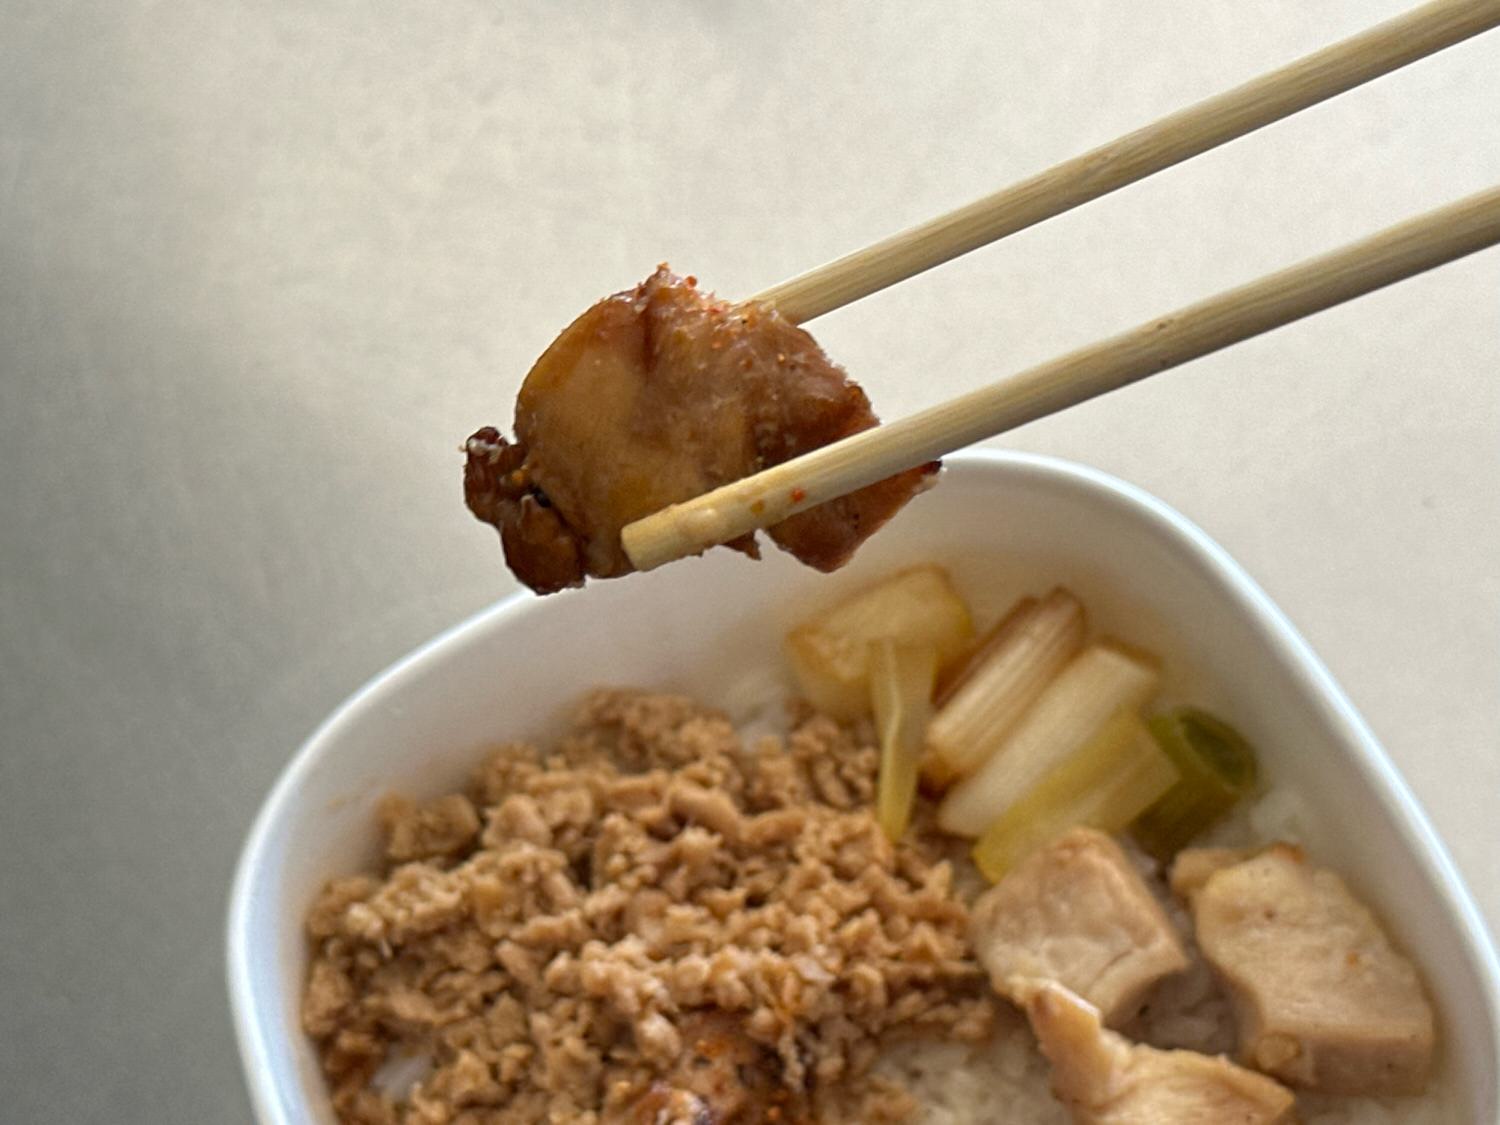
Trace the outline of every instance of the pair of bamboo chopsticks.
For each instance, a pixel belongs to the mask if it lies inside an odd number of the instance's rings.
[[[640,571],[695,553],[981,440],[1500,242],[1500,190],[1498,186],[1173,312],[904,419],[855,435],[634,522],[622,530],[623,547]],[[1434,0],[1411,11],[958,209],[758,294],[794,322],[804,322],[1297,112],[1500,24],[1500,0]]]

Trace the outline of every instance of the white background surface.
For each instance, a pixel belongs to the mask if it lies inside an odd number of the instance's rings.
[[[416,643],[513,588],[492,535],[462,509],[457,443],[482,422],[504,423],[527,364],[581,308],[665,260],[738,297],[1030,172],[1400,10],[1400,0],[1251,0],[1236,4],[1079,0],[904,6],[660,2],[625,5],[0,0],[0,1044],[6,1121],[247,1122],[220,983],[222,908],[231,862],[258,801],[297,742],[350,689]],[[1319,651],[1414,783],[1494,926],[1500,919],[1500,612],[1500,383],[1500,255],[1492,251],[1010,435],[1001,444],[1086,460],[1152,490],[1202,524],[1266,586]],[[1500,38],[1493,34],[817,322],[816,334],[892,417],[1500,179]]]

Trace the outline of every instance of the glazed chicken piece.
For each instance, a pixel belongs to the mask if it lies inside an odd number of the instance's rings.
[[[1243,1061],[1292,1085],[1342,1094],[1420,1093],[1429,1077],[1435,1044],[1434,1015],[1412,963],[1394,949],[1375,916],[1353,895],[1338,874],[1312,866],[1298,848],[1280,843],[1247,860],[1214,870],[1189,897],[1198,941],[1206,960],[1227,985],[1236,1012]],[[1177,863],[1196,862],[1188,852]]]
[[[1117,1027],[1135,1015],[1150,988],[1163,977],[1185,970],[1189,963],[1181,941],[1166,914],[1119,845],[1106,834],[1087,828],[1073,829],[1032,854],[977,900],[972,911],[971,936],[977,956],[997,990],[1015,1000],[1008,990],[1017,978],[1057,981],[1102,1011],[1105,1023]]]
[[[1272,1079],[1234,1065],[1226,1059],[1184,1050],[1161,1050],[1145,1045],[1133,1045],[1121,1035],[1103,1028],[1098,1010],[1057,983],[1034,983],[1016,986],[1032,1027],[1052,1068],[1052,1090],[1079,1125],[1290,1125],[1295,1120],[1293,1094]]]
[[[784,1125],[795,1125],[804,1120],[797,1097],[780,1080],[780,1065],[774,1054],[745,1035],[733,1017],[721,1012],[705,1012],[687,1017],[682,1024],[683,1055],[674,1070],[658,1081],[632,1105],[621,1125],[756,1125],[773,1120]]]
[[[810,335],[765,305],[720,302],[662,267],[638,287],[601,300],[569,326],[531,368],[517,399],[514,443],[487,426],[466,442],[465,496],[473,515],[499,529],[508,564],[520,580],[542,594],[582,584],[586,577],[616,577],[633,569],[620,543],[620,529],[639,518],[878,424],[865,393],[830,360]],[[924,486],[936,463],[901,474],[786,519],[767,530],[776,545],[818,570],[834,570]],[[755,538],[747,535],[727,545],[758,558]]]

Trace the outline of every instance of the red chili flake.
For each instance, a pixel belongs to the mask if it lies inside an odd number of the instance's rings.
[[[689,275],[684,279],[686,285],[690,288],[697,288],[698,280],[695,275]]]
[[[807,494],[804,488],[799,487],[791,490],[790,495],[791,502],[795,504],[800,503],[806,499]]]

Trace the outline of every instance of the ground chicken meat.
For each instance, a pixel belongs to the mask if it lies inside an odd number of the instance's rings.
[[[884,1046],[896,1035],[937,1035],[974,1042],[987,1036],[995,1005],[967,940],[968,916],[937,833],[920,825],[899,848],[890,846],[869,813],[878,756],[873,746],[826,719],[803,715],[788,738],[745,750],[725,718],[676,697],[607,690],[586,699],[573,732],[551,751],[517,743],[497,749],[463,794],[420,805],[388,801],[382,810],[387,862],[382,876],[332,882],[307,916],[314,954],[303,998],[303,1027],[315,1039],[341,1121],[373,1125],[553,1123],[887,1121],[915,1104],[887,1083],[859,1081]]]

